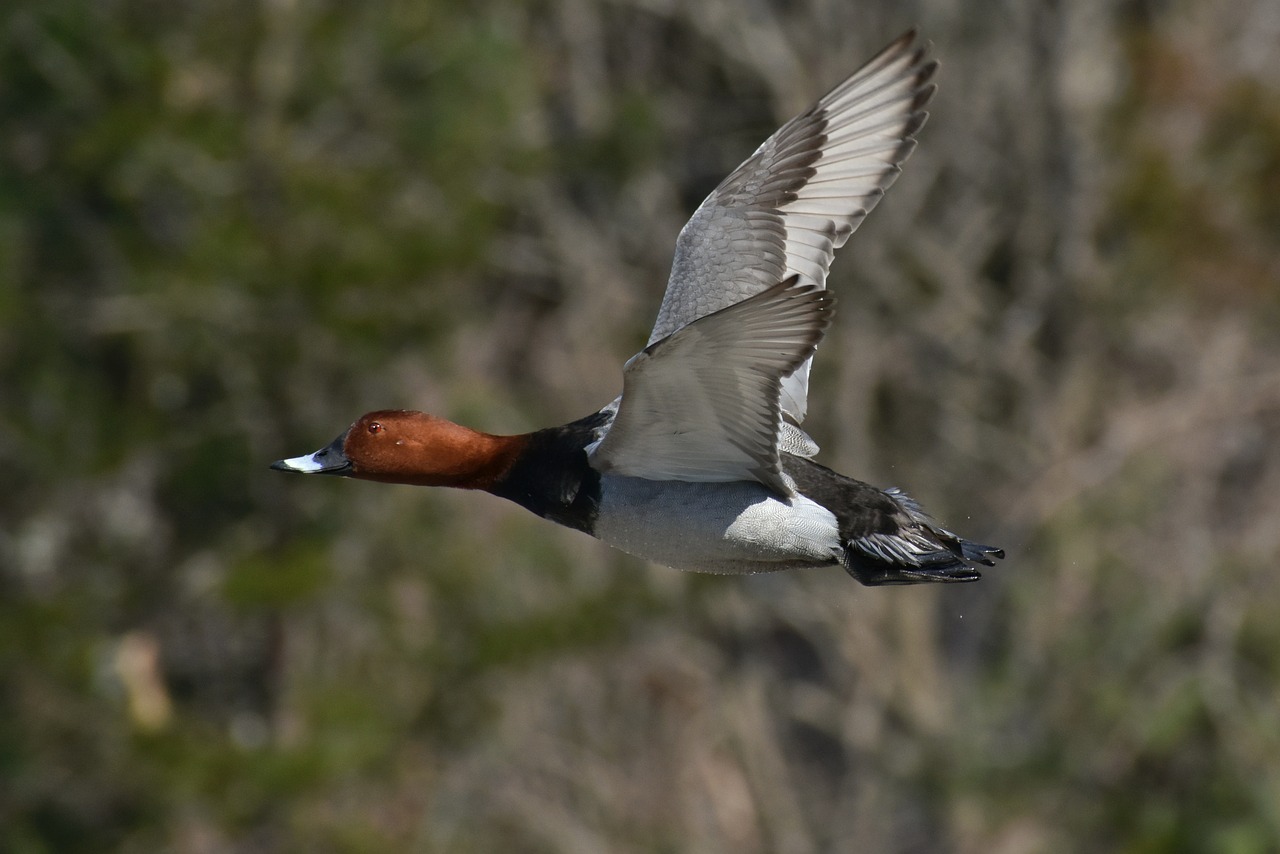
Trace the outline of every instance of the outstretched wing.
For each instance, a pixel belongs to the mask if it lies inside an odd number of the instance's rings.
[[[810,284],[799,284],[796,275],[745,300],[694,321],[634,356],[625,367],[623,392],[617,414],[605,437],[591,452],[593,466],[602,471],[650,479],[718,482],[756,480],[784,495],[791,492],[780,472],[778,443],[781,381],[811,356],[833,315],[835,296]]]
[[[703,202],[679,235],[670,278],[649,343],[657,342],[694,320],[746,299],[795,274],[801,283],[823,288],[833,256],[900,173],[900,165],[916,147],[913,137],[928,116],[922,109],[937,88],[929,82],[938,64],[925,59],[926,46],[916,46],[914,30],[903,35],[806,111],[780,128]],[[780,408],[798,425],[807,413],[808,358],[783,383]]]

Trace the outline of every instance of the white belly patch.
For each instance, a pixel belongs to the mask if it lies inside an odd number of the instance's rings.
[[[658,481],[607,475],[602,478],[600,510],[595,523],[595,536],[620,550],[673,568],[709,572],[762,572],[802,566],[827,565],[838,562],[843,552],[834,513],[802,496],[784,500],[758,484],[745,482],[713,483]]]

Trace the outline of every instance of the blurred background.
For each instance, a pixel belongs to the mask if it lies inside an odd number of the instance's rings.
[[[1274,0],[1015,2],[792,0],[362,0],[18,0],[0,10],[0,851],[19,852],[1057,852],[1270,852],[1280,849],[1280,10]],[[1010,552],[978,585],[866,590],[837,570],[758,577],[702,577],[644,564],[486,495],[278,475],[267,464],[323,446],[368,408],[418,407],[491,432],[523,431],[576,419],[610,401],[655,315],[677,231],[701,198],[772,130],[913,24],[934,42],[940,88],[906,173],[837,258],[831,279],[842,309],[816,363],[809,427],[830,466],[878,484],[903,486],[950,527]]]

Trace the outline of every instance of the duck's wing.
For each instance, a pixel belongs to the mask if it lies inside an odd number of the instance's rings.
[[[656,480],[719,482],[756,480],[785,496],[791,492],[780,471],[778,437],[781,426],[780,398],[782,381],[810,357],[834,314],[834,296],[812,284],[798,284],[796,276],[686,325],[637,354],[625,365],[623,393],[614,421],[603,439],[590,451],[593,466],[602,471]]]
[[[801,115],[786,123],[707,197],[679,235],[669,281],[649,343],[657,342],[694,320],[739,302],[795,274],[800,282],[823,288],[832,258],[900,173],[900,165],[916,147],[913,137],[928,117],[922,108],[937,88],[929,82],[938,64],[925,58],[927,46],[916,46],[914,30],[903,35]],[[783,383],[780,408],[798,425],[807,413],[808,358]]]

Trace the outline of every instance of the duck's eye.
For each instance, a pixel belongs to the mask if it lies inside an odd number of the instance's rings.
[[[381,433],[384,429],[380,422],[375,421],[368,424],[368,432],[371,434],[376,434]]]

